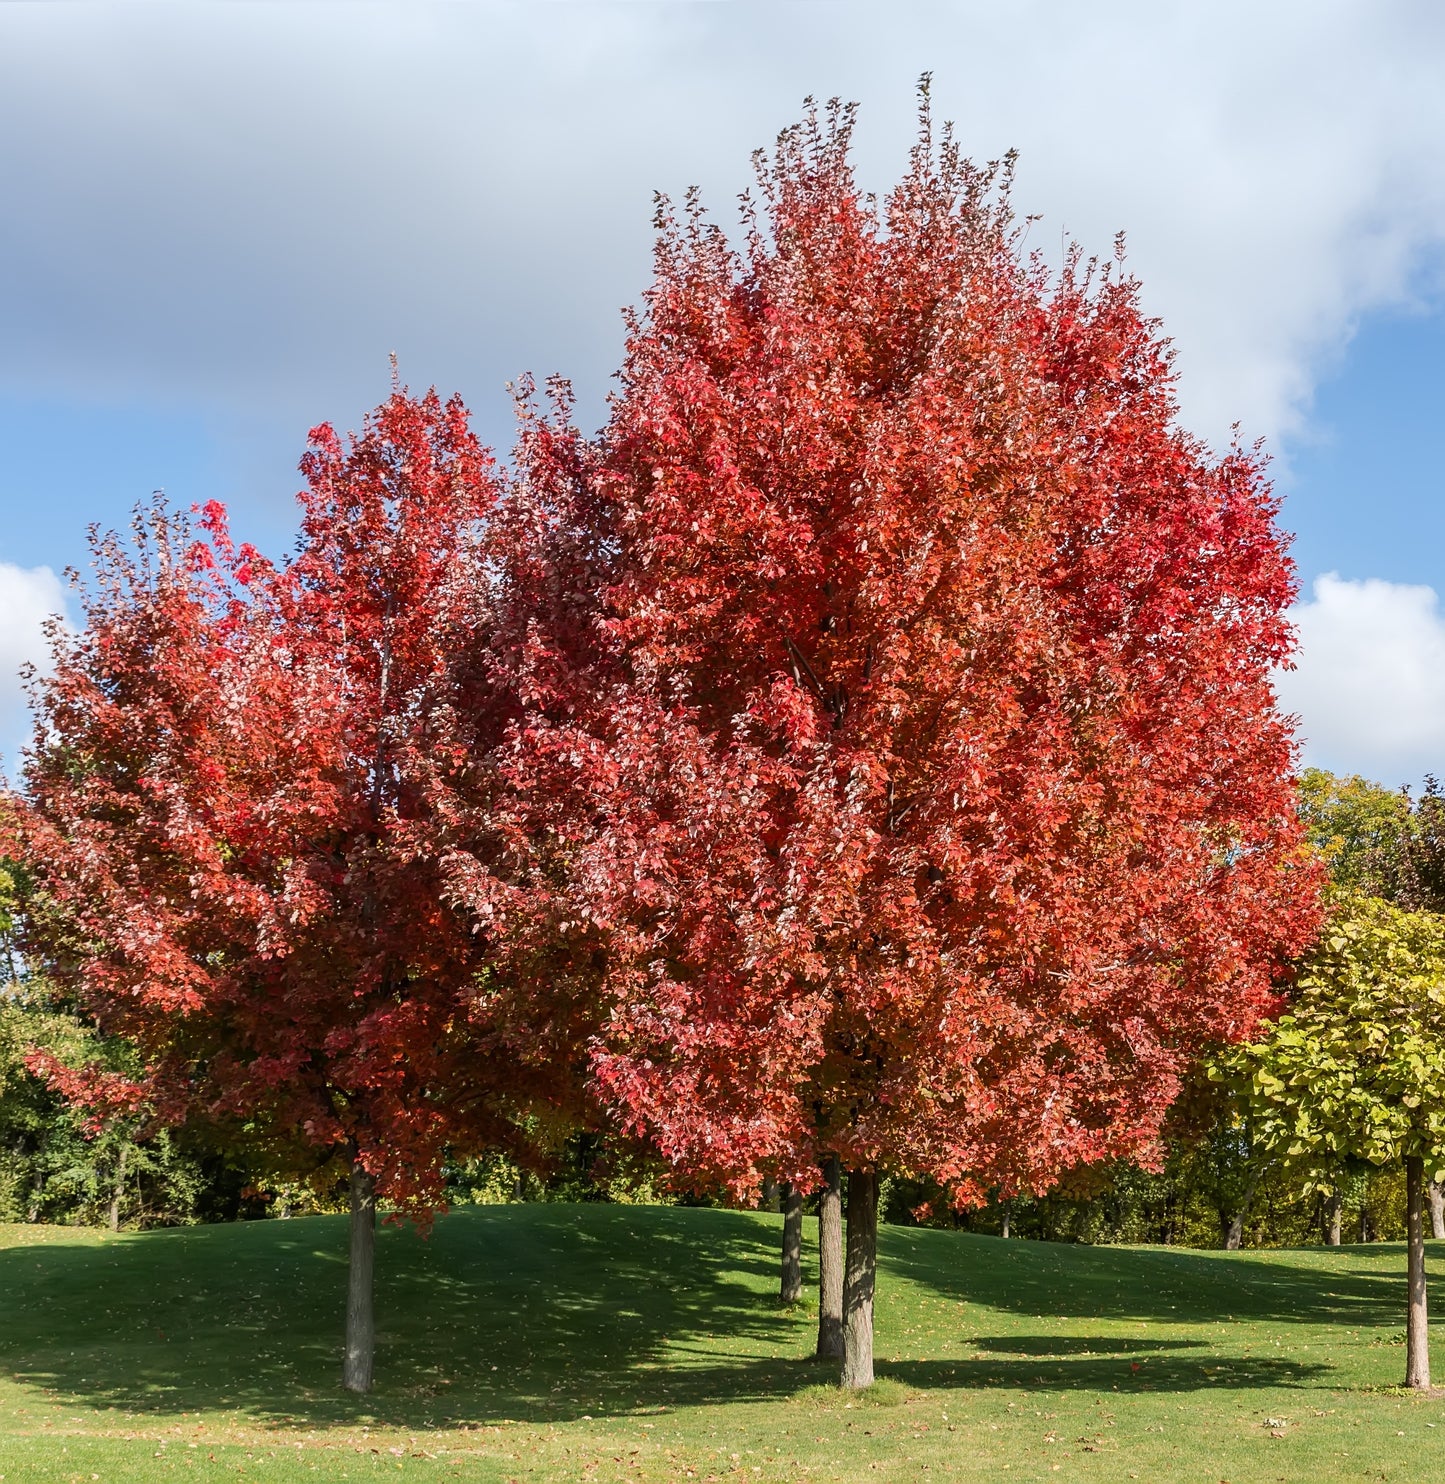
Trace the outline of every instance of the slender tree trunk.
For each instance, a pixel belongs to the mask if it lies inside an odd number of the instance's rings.
[[[1441,1182],[1432,1180],[1428,1187],[1428,1192],[1431,1220],[1431,1234],[1434,1239],[1445,1239],[1445,1186]]]
[[[1408,1278],[1407,1349],[1406,1387],[1428,1391],[1430,1387],[1427,1316],[1427,1300],[1423,1223],[1425,1201],[1423,1159],[1418,1156],[1406,1157]]]
[[[118,1166],[107,1214],[107,1223],[110,1231],[117,1232],[119,1228],[120,1208],[124,1192],[129,1148],[128,1144],[122,1143],[120,1150]]]
[[[1241,1249],[1245,1223],[1262,1174],[1262,1170],[1257,1170],[1252,1173],[1237,1209],[1230,1218],[1226,1231],[1224,1244],[1225,1250],[1236,1251]]]
[[[359,1162],[353,1162],[350,1184],[350,1242],[343,1387],[354,1392],[363,1393],[371,1390],[375,1343],[374,1287],[374,1262],[376,1219],[375,1181]]]
[[[34,1179],[26,1218],[28,1222],[38,1222],[46,1184],[46,1174],[44,1164],[45,1157],[48,1152],[49,1136],[48,1132],[41,1136],[35,1155]]]
[[[849,1171],[848,1184],[847,1238],[843,1304],[844,1314],[844,1350],[842,1385],[851,1390],[873,1384],[873,1320],[877,1242],[877,1213],[880,1178],[877,1172]]]
[[[843,1270],[840,1166],[837,1156],[829,1156],[823,1167],[825,1183],[818,1199],[820,1284],[819,1291],[819,1317],[816,1356],[821,1359],[842,1359],[844,1354],[843,1317]]]
[[[1004,1203],[1001,1208],[1002,1214],[1000,1234],[1002,1239],[1009,1239],[1011,1235],[1011,1207],[1009,1203]]]
[[[1342,1238],[1342,1225],[1343,1205],[1341,1193],[1337,1189],[1329,1196],[1325,1210],[1325,1243],[1333,1247],[1340,1247]]]
[[[783,1223],[781,1263],[780,1302],[793,1305],[800,1299],[802,1290],[801,1254],[803,1218],[803,1196],[793,1185],[785,1184],[782,1189],[784,1218]]]

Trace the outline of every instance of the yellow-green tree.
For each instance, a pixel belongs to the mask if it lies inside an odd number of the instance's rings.
[[[1236,1049],[1225,1065],[1247,1085],[1258,1138],[1304,1171],[1313,1183],[1328,1188],[1347,1159],[1363,1159],[1379,1165],[1403,1162],[1406,1177],[1408,1270],[1407,1386],[1430,1387],[1423,1229],[1426,1173],[1436,1174],[1445,1162],[1445,919],[1435,913],[1406,911],[1378,898],[1343,895],[1314,952],[1301,967],[1296,999],[1263,1041]]]
[[[1357,775],[1337,775],[1318,768],[1307,768],[1298,779],[1298,808],[1310,841],[1328,867],[1332,882],[1338,887],[1389,896],[1379,885],[1385,858],[1393,856],[1413,830],[1412,800],[1406,791],[1389,789]]]

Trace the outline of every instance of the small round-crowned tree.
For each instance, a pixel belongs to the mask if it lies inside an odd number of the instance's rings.
[[[1404,1163],[1407,1197],[1407,1277],[1406,1386],[1430,1388],[1424,1243],[1425,1182],[1445,1170],[1445,919],[1432,912],[1404,910],[1378,898],[1342,895],[1316,947],[1300,969],[1297,995],[1261,1041],[1235,1048],[1221,1069],[1248,1089],[1258,1136],[1306,1174],[1310,1185],[1330,1191],[1347,1159],[1365,1160],[1378,1165]]]
[[[527,930],[503,948],[504,922],[547,915],[512,866],[524,857],[513,836],[502,764],[517,706],[492,652],[500,481],[458,403],[396,392],[349,445],[321,426],[303,463],[302,533],[293,559],[280,567],[230,540],[221,508],[202,511],[201,536],[160,505],[137,523],[135,550],[104,538],[80,631],[54,630],[55,672],[37,685],[37,731],[6,831],[35,879],[24,947],[102,1028],[135,1044],[145,1065],[136,1087],[164,1121],[199,1120],[261,1167],[292,1177],[322,1168],[350,1178],[352,1226],[344,1385],[365,1392],[373,1370],[372,1263],[378,1198],[424,1222],[444,1201],[442,1162],[448,1150],[516,1146],[571,1107],[580,1033],[557,994],[562,977],[503,969],[546,954]]]

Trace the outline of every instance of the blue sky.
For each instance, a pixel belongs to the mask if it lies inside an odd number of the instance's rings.
[[[43,656],[37,618],[66,599],[52,573],[85,560],[85,526],[123,524],[133,503],[160,486],[178,503],[225,498],[242,533],[271,550],[289,546],[296,461],[312,422],[354,424],[386,391],[391,350],[408,382],[462,391],[489,440],[510,440],[506,380],[524,371],[571,374],[594,422],[621,342],[619,310],[646,284],[651,192],[698,185],[725,221],[753,150],[797,116],[804,93],[859,100],[859,175],[881,189],[898,173],[912,126],[914,80],[932,70],[936,114],[955,119],[966,150],[985,159],[1019,147],[1018,206],[1042,216],[1032,240],[1106,250],[1122,227],[1148,303],[1177,342],[1185,423],[1219,444],[1235,420],[1272,448],[1303,582],[1300,668],[1280,683],[1311,760],[1400,783],[1445,765],[1445,505],[1435,437],[1445,391],[1445,9],[1403,0],[1281,0],[1272,3],[961,3],[587,4],[95,3],[0,5],[0,557],[0,751],[12,758],[24,725],[14,666]]]
[[[1338,365],[1323,373],[1299,436],[1285,441],[1279,483],[1286,495],[1285,523],[1295,532],[1294,554],[1306,578],[1331,569],[1348,578],[1378,577],[1405,583],[1428,583],[1445,592],[1445,465],[1439,440],[1445,415],[1445,316],[1423,304],[1415,312],[1385,311],[1364,318]]]

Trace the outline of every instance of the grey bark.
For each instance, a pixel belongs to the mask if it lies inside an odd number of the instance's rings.
[[[1333,1247],[1340,1247],[1342,1239],[1342,1225],[1343,1205],[1341,1193],[1336,1189],[1329,1198],[1326,1206],[1325,1243]]]
[[[374,1263],[376,1220],[375,1179],[357,1162],[353,1162],[350,1184],[350,1240],[343,1386],[352,1392],[367,1393],[372,1385],[375,1340],[374,1287]]]
[[[1445,1239],[1445,1186],[1441,1182],[1432,1180],[1428,1186],[1428,1192],[1431,1220],[1431,1234],[1434,1239]]]
[[[1011,1206],[1006,1202],[1001,1208],[1002,1214],[1000,1234],[1002,1239],[1009,1239],[1011,1234]]]
[[[801,1254],[803,1219],[803,1195],[789,1183],[782,1187],[783,1220],[780,1293],[780,1301],[785,1304],[794,1304],[800,1299],[802,1290]]]
[[[1424,1236],[1425,1183],[1422,1157],[1409,1155],[1406,1159],[1407,1215],[1407,1278],[1408,1300],[1406,1346],[1406,1386],[1413,1389],[1430,1390]]]
[[[35,1176],[28,1208],[27,1221],[32,1222],[38,1221],[46,1184],[46,1175],[44,1165],[44,1158],[48,1151],[50,1137],[47,1131],[41,1138],[36,1152],[34,1167]]]
[[[119,1228],[119,1214],[124,1191],[128,1158],[129,1144],[122,1143],[120,1150],[117,1171],[107,1214],[107,1223],[110,1231],[117,1232]]]
[[[847,1240],[843,1303],[844,1315],[844,1352],[841,1382],[844,1388],[855,1389],[871,1385],[874,1379],[873,1358],[873,1320],[877,1242],[877,1213],[880,1179],[878,1173],[853,1170],[848,1178]]]
[[[818,1199],[819,1233],[819,1317],[816,1356],[821,1359],[842,1359],[844,1354],[843,1317],[843,1270],[840,1166],[837,1156],[829,1156],[823,1167],[825,1182]]]
[[[1252,1173],[1237,1209],[1231,1216],[1226,1228],[1224,1243],[1225,1250],[1236,1251],[1241,1249],[1245,1223],[1263,1171],[1257,1170]]]

